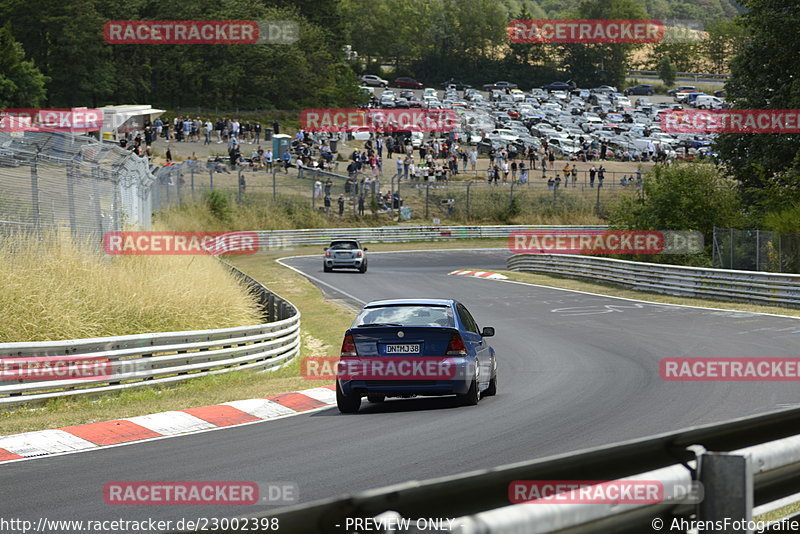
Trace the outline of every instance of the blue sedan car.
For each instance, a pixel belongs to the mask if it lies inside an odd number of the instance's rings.
[[[336,388],[337,406],[342,413],[356,413],[360,407],[362,397],[366,396],[369,402],[382,402],[388,397],[401,397],[455,395],[466,405],[476,405],[481,397],[496,395],[497,388],[497,369],[494,349],[484,340],[494,335],[494,327],[480,328],[464,305],[453,299],[376,300],[367,304],[357,316],[352,326],[345,332],[337,374]]]

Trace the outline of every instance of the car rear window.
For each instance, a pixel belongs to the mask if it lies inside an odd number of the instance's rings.
[[[454,327],[455,325],[452,309],[448,306],[410,305],[393,305],[389,306],[373,307],[362,310],[354,321],[353,326],[388,324],[407,326],[427,326]]]
[[[353,241],[341,241],[337,242],[332,242],[329,248],[335,250],[354,250],[359,249],[358,243]]]

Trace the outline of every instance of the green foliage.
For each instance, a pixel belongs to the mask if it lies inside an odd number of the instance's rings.
[[[665,56],[659,63],[658,68],[658,74],[659,78],[663,81],[666,87],[672,87],[674,84],[676,76],[676,70],[671,61],[669,56]]]
[[[11,108],[39,107],[43,104],[46,95],[45,88],[46,79],[35,65],[33,61],[25,60],[25,53],[21,44],[15,40],[8,24],[0,30],[0,108],[13,107]]]
[[[205,199],[206,206],[213,217],[222,222],[226,222],[230,221],[232,212],[228,197],[220,191],[216,190],[213,190],[206,193]]]
[[[800,33],[800,4],[767,0],[750,0],[745,3],[748,12],[739,20],[748,37],[739,47],[739,53],[731,63],[731,77],[725,88],[734,100],[735,107],[745,109],[800,109],[800,63],[796,60],[800,53],[800,40],[793,37]],[[745,200],[761,213],[781,209],[788,202],[800,200],[800,144],[796,135],[782,134],[721,134],[715,144],[721,160],[730,174],[741,184]]]
[[[696,230],[702,232],[708,249],[712,239],[713,227],[737,227],[742,221],[742,207],[733,184],[722,177],[720,171],[712,164],[676,164],[670,167],[656,166],[644,176],[643,195],[639,198],[630,197],[621,200],[610,215],[610,224],[617,229],[628,230]]]
[[[781,235],[796,234],[800,232],[800,203],[796,203],[788,207],[767,213],[763,219],[763,227],[767,230],[776,232]]]

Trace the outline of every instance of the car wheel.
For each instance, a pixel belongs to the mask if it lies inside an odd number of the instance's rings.
[[[496,370],[493,373],[489,384],[486,390],[482,394],[483,397],[496,395],[497,391],[497,375]]]
[[[338,380],[336,386],[336,393],[337,407],[341,413],[357,413],[360,407],[361,401],[360,395],[345,395],[341,390]]]
[[[477,405],[480,397],[477,376],[473,381],[467,393],[457,395],[460,400],[462,405],[467,406],[472,406]]]
[[[382,88],[386,88],[387,86],[387,84],[383,83],[382,82],[379,86]]]
[[[360,266],[359,271],[361,273],[366,273],[367,271],[367,263],[365,262]]]
[[[368,402],[373,403],[383,403],[386,399],[385,395],[381,394],[369,394],[367,397]]]
[[[330,267],[326,264],[324,264],[323,267],[324,272],[328,273],[331,272],[332,272],[332,268]]]
[[[648,96],[652,96],[654,94],[653,91],[649,91],[647,94]]]

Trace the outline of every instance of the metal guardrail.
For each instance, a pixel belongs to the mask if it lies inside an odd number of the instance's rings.
[[[709,297],[714,299],[800,307],[800,274],[785,274],[690,267],[674,265],[647,263],[589,256],[548,254],[516,254],[507,259],[508,270],[552,274],[572,278],[588,279],[618,284],[634,289],[690,297]]]
[[[346,528],[348,518],[411,518],[412,527],[416,518],[451,518],[451,527],[445,520],[443,529],[405,530],[401,532],[454,532],[459,534],[578,533],[629,533],[658,532],[652,527],[655,517],[663,520],[663,532],[687,532],[669,527],[674,519],[694,519],[704,521],[751,519],[755,505],[762,509],[800,491],[800,436],[794,435],[800,425],[800,409],[793,408],[767,414],[736,419],[551,457],[425,481],[416,481],[281,509],[252,516],[278,518],[282,532],[311,534],[352,533],[359,529]],[[668,502],[593,504],[509,504],[509,484],[519,480],[612,481],[621,479],[662,482],[663,486],[696,484],[702,491]],[[753,532],[747,529],[711,528],[701,530],[722,533]],[[371,532],[387,534],[396,530],[379,528],[373,522]],[[212,532],[235,532],[220,528]]]
[[[85,362],[91,376],[72,379],[10,380],[8,374],[0,384],[0,408],[45,401],[52,398],[94,394],[136,387],[176,382],[202,376],[244,369],[276,368],[289,362],[300,353],[300,313],[292,304],[270,291],[250,277],[231,267],[259,296],[266,323],[257,325],[208,330],[142,334],[88,339],[0,344],[0,361],[6,374],[8,368],[18,369],[20,364],[14,360],[36,358],[41,364],[48,356],[63,366]]]
[[[731,74],[721,73],[703,73],[681,72],[676,72],[676,77],[685,78],[694,78],[698,79],[702,78],[719,79],[726,79],[731,77]],[[640,75],[657,76],[659,71],[640,70],[629,70],[627,75]]]
[[[364,243],[398,243],[420,241],[502,238],[507,238],[512,232],[519,231],[550,230],[605,230],[608,226],[598,225],[575,226],[565,225],[496,225],[492,226],[392,226],[365,228],[342,228],[258,231],[260,250],[305,245],[327,245],[333,238],[346,238],[357,239]]]

